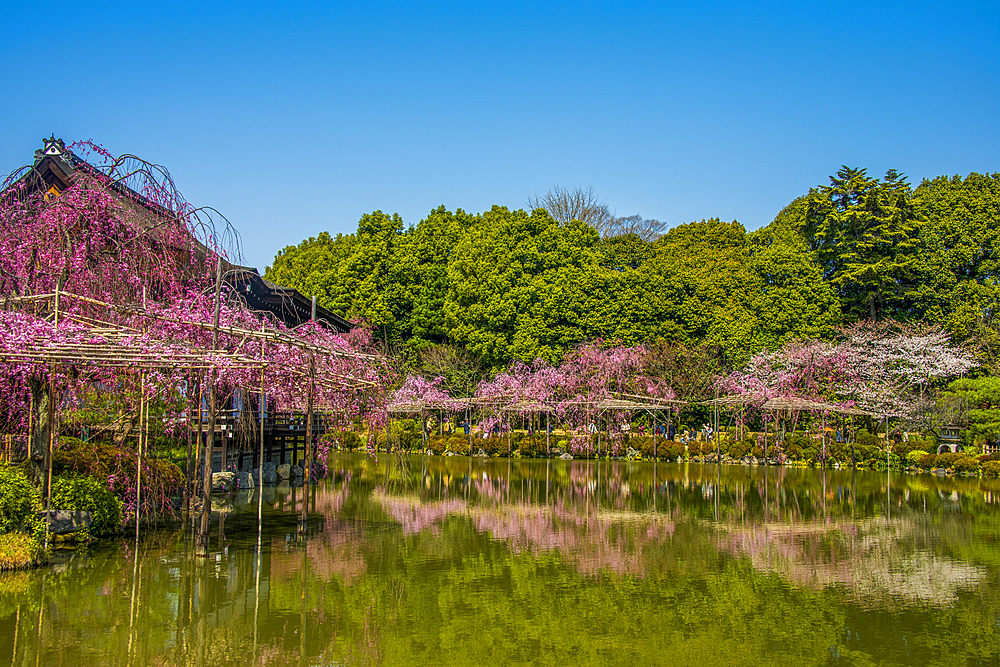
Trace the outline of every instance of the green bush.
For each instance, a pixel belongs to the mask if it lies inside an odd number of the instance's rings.
[[[866,429],[862,429],[856,432],[855,442],[859,445],[881,447],[883,440],[877,435],[869,433]]]
[[[982,476],[990,478],[996,478],[1000,477],[1000,461],[994,460],[982,464],[981,468]]]
[[[808,438],[800,434],[795,434],[786,438],[782,445],[783,450],[787,458],[794,460],[799,460],[803,459],[806,450],[810,447],[811,443]]]
[[[93,524],[88,531],[94,536],[110,535],[120,532],[122,517],[122,503],[105,484],[91,476],[53,478],[51,507],[55,509],[89,511],[92,515]]]
[[[918,465],[919,461],[925,457],[929,455],[929,453],[925,451],[921,450],[910,450],[906,455],[906,460],[907,464],[912,465]]]
[[[39,540],[44,536],[45,522],[38,514],[42,509],[40,494],[21,471],[14,468],[3,466],[0,470],[0,533],[23,531],[30,533],[33,537]]]
[[[404,431],[399,434],[399,447],[405,451],[409,451],[421,445],[422,441],[419,434],[408,431]]]
[[[670,441],[666,443],[666,445],[663,449],[664,458],[675,459],[684,455],[685,452],[683,443]]]
[[[945,452],[937,455],[934,461],[934,467],[936,468],[951,469],[956,461],[964,456],[962,453]]]
[[[883,455],[872,461],[871,468],[878,470],[886,470],[887,462],[883,449]],[[889,454],[888,459],[888,466],[893,469],[900,468],[902,460],[895,452]]]
[[[464,455],[469,453],[469,440],[468,436],[457,436],[453,435],[448,437],[446,448],[447,451],[457,454],[461,454]]]
[[[957,473],[978,473],[980,469],[980,464],[978,460],[971,456],[962,456],[952,463],[953,470]]]
[[[973,473],[979,473],[979,461],[973,456],[959,456],[951,466],[952,470],[956,472]]]
[[[546,456],[546,444],[544,435],[527,436],[522,439],[519,445],[520,452],[522,457],[531,457],[536,458]]]
[[[851,446],[845,443],[827,442],[826,449],[827,457],[828,461],[844,463],[851,461]]]
[[[729,455],[731,458],[738,459],[748,455],[752,449],[756,446],[756,442],[751,439],[745,439],[740,441],[732,443],[729,450]]]
[[[474,437],[473,449],[477,452],[481,449],[489,456],[497,456],[507,454],[507,444],[506,439],[498,437],[478,438]]]
[[[427,448],[437,454],[442,454],[446,451],[447,445],[447,436],[433,435],[427,438]]]

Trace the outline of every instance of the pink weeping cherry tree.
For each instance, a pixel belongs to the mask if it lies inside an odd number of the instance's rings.
[[[373,350],[370,334],[362,330],[340,335],[311,323],[292,330],[260,313],[250,312],[239,298],[223,289],[216,297],[216,268],[230,252],[238,255],[238,238],[225,219],[210,209],[198,209],[185,202],[165,170],[130,156],[114,158],[94,143],[72,144],[66,154],[77,163],[72,186],[59,193],[37,189],[30,169],[13,173],[0,194],[0,350],[0,418],[7,433],[22,433],[31,460],[37,465],[50,438],[48,414],[79,407],[98,394],[114,394],[118,411],[131,416],[116,433],[135,435],[141,406],[153,401],[176,406],[184,414],[210,385],[223,402],[237,391],[252,395],[257,387],[266,387],[269,410],[303,410],[309,404],[347,420],[362,414],[384,423],[386,364]],[[68,348],[143,360],[142,370],[90,363],[65,352]],[[184,423],[180,413],[162,417],[167,431]],[[125,499],[138,495],[137,489],[120,490]],[[42,352],[58,362],[37,363]],[[97,166],[78,161],[80,155],[95,160]],[[129,447],[134,440],[122,437],[118,444]]]

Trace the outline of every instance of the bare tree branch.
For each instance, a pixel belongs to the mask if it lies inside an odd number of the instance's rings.
[[[607,230],[616,218],[606,202],[600,200],[591,187],[586,189],[579,187],[568,189],[555,185],[542,196],[535,195],[527,200],[527,205],[532,209],[544,209],[556,220],[565,224],[575,219],[591,226],[604,236]]]

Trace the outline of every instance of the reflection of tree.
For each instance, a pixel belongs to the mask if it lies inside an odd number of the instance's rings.
[[[759,524],[746,527],[730,526],[718,536],[719,549],[748,558],[756,570],[777,573],[794,585],[819,589],[834,585],[843,586],[856,596],[869,600],[892,596],[942,605],[954,602],[959,590],[975,588],[985,580],[987,572],[982,568],[913,547],[915,527],[912,520],[891,520],[872,519],[848,523],[838,521],[831,524]]]
[[[386,472],[356,460],[316,489],[310,536],[297,540],[292,514],[266,510],[262,561],[241,543],[256,543],[256,523],[241,522],[239,509],[226,521],[230,547],[208,560],[192,558],[180,533],[143,544],[137,614],[135,664],[248,665],[252,655],[255,567],[262,567],[257,664],[514,664],[534,661],[573,664],[815,664],[835,655],[840,664],[988,663],[1000,650],[994,619],[1000,618],[1000,556],[994,546],[1000,520],[990,489],[977,480],[832,473],[660,465],[655,480],[649,465],[603,464],[598,481],[596,465],[562,466],[514,462],[469,470],[469,460],[433,461],[382,488]],[[0,574],[0,656],[10,656],[18,606],[21,621],[17,664],[32,664],[40,636],[43,664],[126,664],[132,553],[103,549],[46,572],[44,595],[37,573]],[[40,609],[43,617],[41,634],[34,632]]]

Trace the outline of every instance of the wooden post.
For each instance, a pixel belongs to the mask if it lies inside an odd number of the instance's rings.
[[[420,424],[422,440],[423,450],[422,454],[426,454],[427,444],[426,419],[425,407],[421,407],[420,415],[421,417],[421,424]]]
[[[509,456],[509,462],[512,458],[512,424],[508,422],[508,434]]]
[[[600,458],[601,444],[602,426],[600,423],[600,414],[598,411],[597,420],[597,431],[596,454],[597,459],[599,462]],[[598,479],[599,477],[599,467],[598,469]]]
[[[144,381],[145,373],[141,371],[140,379],[139,429],[136,459],[136,481],[135,536],[136,541],[138,541],[140,513],[141,509],[141,460],[143,448],[143,443],[144,431],[143,427],[144,419],[144,414],[147,409],[144,392]]]
[[[187,475],[193,475],[193,459],[192,455],[193,445],[192,439],[191,418],[192,409],[190,404],[191,400],[191,388],[192,390],[191,376],[187,378],[185,414],[187,454],[186,461],[186,471]],[[183,503],[183,512],[188,512],[191,498],[191,487],[189,483],[185,483]]]
[[[855,440],[853,436],[854,427],[853,426],[853,415],[850,415],[850,427],[852,432],[851,435],[852,457],[852,468],[856,468]],[[853,494],[852,496],[852,505],[853,503]]]
[[[825,427],[825,411],[821,413],[821,449],[823,453],[823,467],[827,466],[826,465],[826,450]]]
[[[44,455],[44,485],[45,507],[46,511],[50,511],[51,489],[52,453],[55,435],[55,386],[54,382],[55,368],[54,364],[50,366],[49,383],[49,398],[47,418],[48,426],[48,440],[46,449]],[[46,520],[48,526],[48,514]]]
[[[716,400],[714,406],[715,427],[714,434],[717,452],[717,464],[721,462],[721,446],[719,428],[719,413],[718,394],[718,390],[716,387],[715,396]]]
[[[197,412],[197,436],[195,446],[195,452],[193,468],[191,471],[191,493],[189,497],[189,505],[194,502],[194,498],[197,496],[198,470],[202,464],[203,456],[203,434],[204,430],[203,425],[203,409],[204,389],[203,382],[199,379],[197,384],[198,388],[197,401],[198,401]]]
[[[262,364],[260,378],[260,401],[259,406],[260,410],[259,423],[259,439],[258,486],[260,490],[261,503],[262,501],[263,476],[264,438],[265,402],[265,393],[264,384],[265,380],[264,373],[264,368]],[[261,511],[260,507],[258,519],[261,519]]]
[[[306,485],[311,481],[312,463],[312,447],[313,425],[314,398],[315,382],[315,356],[310,353],[309,366],[309,382],[307,390],[306,436],[305,466],[304,475]]]
[[[212,350],[216,351],[218,347],[219,321],[220,316],[221,294],[222,271],[221,256],[217,265],[217,280],[216,285],[215,308],[213,322],[213,327]],[[220,472],[227,472],[228,448],[227,434],[220,428],[220,449],[221,451]]]
[[[657,446],[656,441],[658,426],[657,418],[655,413],[652,413],[653,419],[652,449],[653,453],[654,463],[656,463],[657,459]],[[654,474],[654,512],[655,510],[655,472]]]
[[[551,454],[550,439],[550,412],[546,410],[546,434],[547,458],[549,458]],[[547,475],[548,473],[548,467],[547,469]]]
[[[208,428],[207,441],[205,446],[204,469],[202,496],[203,503],[200,529],[196,546],[196,556],[208,556],[210,514],[211,510],[212,475],[212,462],[214,451],[216,416],[215,373],[212,368],[208,376]],[[215,305],[212,336],[212,351],[217,350],[218,342],[222,272],[222,259],[220,255],[217,260],[216,282],[215,289]],[[225,445],[223,441],[223,458],[221,468],[225,471]]]

